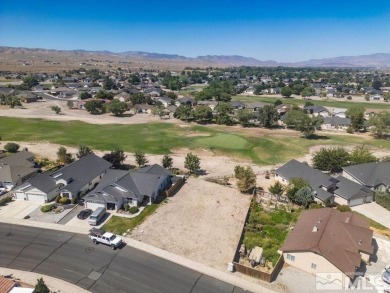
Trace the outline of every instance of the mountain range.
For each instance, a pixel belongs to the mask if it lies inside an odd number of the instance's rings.
[[[208,63],[212,66],[220,65],[227,66],[266,66],[270,67],[279,66],[304,67],[375,67],[383,68],[390,67],[390,53],[379,53],[367,55],[334,57],[332,58],[314,59],[300,62],[279,62],[271,60],[262,61],[254,58],[235,55],[213,55],[199,56],[194,58],[173,54],[164,54],[139,51],[129,51],[117,53],[106,51],[69,50],[59,50],[35,48],[21,48],[0,46],[0,54],[5,55],[27,54],[31,53],[60,54],[68,54],[80,56],[96,55],[143,60],[180,61],[192,63],[201,62],[203,65]]]

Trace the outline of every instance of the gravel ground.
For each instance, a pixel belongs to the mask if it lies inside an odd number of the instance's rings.
[[[168,203],[162,206],[142,224],[129,235],[135,239],[210,266],[223,270],[227,270],[227,264],[232,261],[238,241],[239,241],[243,225],[250,202],[251,197],[240,193],[235,189],[204,181],[200,178],[190,178],[182,188],[174,197],[170,198]]]

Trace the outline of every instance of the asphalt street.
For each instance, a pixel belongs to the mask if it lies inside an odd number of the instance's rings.
[[[127,246],[114,250],[102,244],[94,245],[86,235],[0,223],[0,266],[9,268],[35,272],[58,278],[77,285],[93,292],[131,292],[148,293],[167,292],[177,293],[188,292],[199,293],[203,292],[208,293],[231,292],[235,293],[248,292],[229,284],[168,261]]]

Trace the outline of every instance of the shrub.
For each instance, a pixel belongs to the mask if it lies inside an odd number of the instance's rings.
[[[127,213],[128,212],[130,207],[128,203],[125,203],[124,205],[124,209]]]
[[[338,205],[337,208],[338,211],[343,212],[350,212],[351,210],[351,208],[347,205]]]
[[[132,215],[133,214],[137,213],[139,210],[139,208],[135,206],[131,207],[130,206],[129,211]]]
[[[4,149],[8,152],[12,153],[16,153],[18,150],[20,146],[19,145],[19,144],[12,142],[7,143],[4,147]]]
[[[62,204],[69,204],[70,202],[70,200],[69,199],[65,197],[61,197],[59,200],[59,203]]]
[[[76,198],[73,198],[70,200],[71,204],[76,204]]]
[[[352,96],[348,96],[347,98],[348,100],[352,100]]]
[[[377,194],[376,192],[375,199],[376,203],[390,211],[390,194],[388,193],[382,192],[378,192]]]
[[[59,196],[58,194],[55,200],[56,203],[60,203],[59,202],[61,198],[60,194]]]
[[[43,213],[49,212],[55,209],[56,208],[56,204],[54,203],[52,204],[50,204],[42,206],[40,209]]]
[[[346,130],[346,132],[352,134],[353,133],[353,129],[350,125]]]
[[[9,202],[13,201],[11,200],[13,199],[9,196],[4,196],[6,197],[2,197],[0,200],[0,206],[3,206]]]

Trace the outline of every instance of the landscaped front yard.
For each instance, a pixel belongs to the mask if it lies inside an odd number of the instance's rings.
[[[284,242],[286,237],[289,232],[291,227],[298,219],[302,209],[298,209],[290,211],[280,208],[268,212],[266,211],[254,201],[251,204],[250,216],[248,223],[245,228],[244,243],[248,251],[256,246],[263,248],[263,256],[274,265],[280,256],[281,255],[277,252]]]

